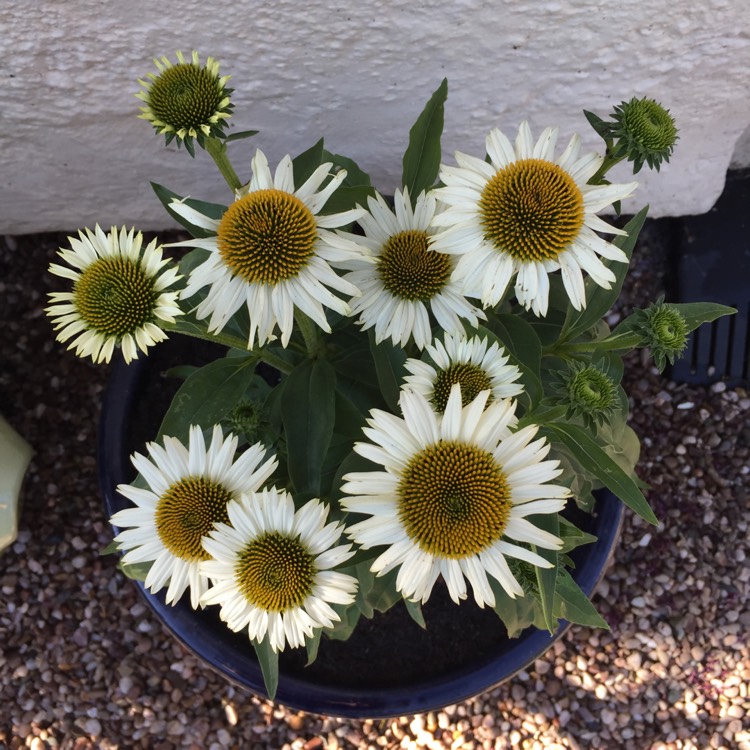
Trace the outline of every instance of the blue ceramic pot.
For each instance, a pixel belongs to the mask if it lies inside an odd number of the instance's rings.
[[[508,680],[548,650],[566,631],[570,624],[562,624],[554,635],[531,628],[511,640],[494,612],[477,608],[471,601],[456,607],[437,586],[425,608],[426,631],[413,624],[401,604],[363,624],[367,632],[358,639],[360,626],[348,642],[322,640],[318,660],[307,668],[303,648],[282,653],[280,680],[275,700],[292,708],[312,713],[353,718],[380,718],[420,713],[460,702]],[[144,452],[145,442],[153,439],[176,386],[159,374],[197,351],[192,343],[187,347],[180,338],[158,346],[152,355],[126,366],[122,360],[116,362],[103,401],[99,445],[99,477],[107,517],[130,504],[116,492],[116,485],[135,479],[129,456],[135,450]],[[175,606],[166,605],[162,592],[153,595],[137,584],[151,611],[184,646],[230,681],[259,695],[265,695],[262,673],[246,635],[233,633],[219,620],[217,606],[195,612],[185,597]],[[595,543],[574,551],[576,567],[572,575],[586,594],[591,594],[600,579],[618,539],[623,517],[623,505],[613,494],[605,492],[599,495],[594,514],[580,514],[572,520],[580,527],[599,537]],[[367,667],[355,662],[365,653],[378,672],[370,679]],[[441,594],[448,606],[439,607]],[[458,646],[467,646],[464,654]]]

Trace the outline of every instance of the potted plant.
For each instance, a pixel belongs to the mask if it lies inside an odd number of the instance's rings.
[[[322,140],[296,157],[286,156],[272,169],[261,149],[253,149],[249,175],[238,176],[228,154],[255,131],[227,135],[232,93],[215,60],[178,55],[176,64],[164,57],[141,85],[142,115],[170,144],[207,150],[227,183],[227,205],[205,203],[151,183],[165,209],[190,233],[174,261],[132,229],[82,230],[50,270],[72,282],[71,291],[52,294],[49,310],[62,341],[98,362],[122,352],[103,414],[102,481],[123,571],[138,579],[152,606],[182,640],[232,679],[297,707],[345,715],[385,715],[423,710],[467,697],[517,670],[544,650],[565,621],[607,627],[588,598],[615,540],[623,505],[656,524],[636,476],[639,440],[627,423],[629,403],[621,384],[625,353],[648,346],[661,369],[681,353],[690,330],[732,310],[713,304],[671,305],[659,300],[610,329],[603,318],[616,302],[646,209],[618,228],[597,215],[631,197],[637,183],[611,184],[605,174],[620,160],[657,168],[671,156],[677,132],[669,112],[650,99],[633,99],[617,107],[609,120],[585,113],[604,143],[603,155],[583,152],[577,135],[558,151],[553,127],[534,138],[527,122],[520,125],[514,142],[497,129],[487,135],[485,155],[455,154],[456,165],[444,164],[440,147],[448,81],[438,86],[411,130],[403,159],[403,186],[386,200],[352,159],[327,151]],[[380,696],[392,664],[412,662],[416,672],[388,686],[396,701]],[[393,638],[407,631],[442,634],[432,651]],[[169,333],[210,346],[159,347]],[[310,704],[313,682],[330,700]],[[374,687],[366,695],[357,686],[367,673]],[[425,662],[439,672],[421,679]],[[133,451],[130,476],[123,457]]]

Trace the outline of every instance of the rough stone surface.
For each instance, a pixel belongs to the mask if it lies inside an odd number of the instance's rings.
[[[46,3],[0,2],[5,53],[0,60],[2,183],[0,187],[0,232],[17,234],[95,224],[133,223],[146,230],[171,225],[149,188],[150,179],[207,200],[228,201],[227,191],[205,153],[193,162],[184,152],[165,148],[146,123],[137,120],[136,80],[152,70],[151,58],[193,48],[221,59],[223,73],[232,73],[239,129],[260,129],[260,137],[236,145],[231,151],[241,177],[247,178],[252,149],[260,145],[275,163],[285,152],[298,153],[325,135],[329,149],[355,158],[385,193],[397,186],[409,127],[444,75],[450,82],[443,150],[448,163],[456,149],[481,156],[487,131],[496,126],[514,134],[520,120],[529,119],[536,133],[548,125],[559,125],[562,140],[582,131],[588,148],[599,144],[580,113],[585,108],[606,116],[620,100],[646,95],[665,102],[677,118],[681,137],[673,162],[659,175],[642,174],[639,204],[650,202],[653,216],[698,213],[708,210],[720,193],[736,140],[750,123],[747,71],[750,66],[750,4],[720,0],[686,4],[662,0],[636,6],[595,0],[487,3],[475,0],[373,4],[300,3],[289,0],[253,4],[175,0],[102,4],[99,0]],[[735,155],[736,167],[750,162],[747,148]],[[619,166],[612,177],[623,181],[629,172]]]

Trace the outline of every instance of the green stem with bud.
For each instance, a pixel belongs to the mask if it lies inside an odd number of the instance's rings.
[[[625,155],[618,157],[613,157],[608,152],[605,156],[603,161],[596,173],[589,179],[588,184],[593,185],[598,185],[603,184],[603,178],[608,171],[617,164],[625,159]]]
[[[205,139],[205,149],[213,159],[222,175],[230,188],[233,192],[240,188],[242,184],[228,158],[226,145],[221,139],[210,137]]]

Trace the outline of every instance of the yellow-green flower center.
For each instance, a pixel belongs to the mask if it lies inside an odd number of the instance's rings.
[[[206,560],[210,557],[201,546],[201,539],[209,533],[217,522],[229,523],[226,505],[232,498],[231,493],[221,484],[200,476],[184,478],[172,485],[160,496],[156,511],[156,528],[163,545],[177,557],[190,561]]]
[[[573,178],[558,165],[539,159],[524,159],[510,164],[497,172],[484,188],[479,202],[480,216],[486,239],[499,251],[510,254],[514,259],[525,263],[556,259],[577,237],[583,225],[584,217],[583,197]]]
[[[474,556],[501,538],[508,521],[511,509],[510,490],[502,469],[496,462],[491,453],[475,446],[453,441],[441,441],[422,450],[412,458],[404,471],[398,487],[399,517],[409,537],[423,550],[433,555],[455,559]]]
[[[232,273],[250,283],[273,285],[296,276],[307,264],[313,256],[318,235],[316,219],[310,209],[294,195],[277,189],[264,189],[249,193],[230,205],[221,220],[218,229],[218,246],[221,257]]]
[[[127,334],[132,334],[152,320],[159,294],[154,287],[154,278],[147,274],[137,262],[123,257],[111,256],[100,258],[83,270],[74,285],[74,305],[88,328],[107,336],[121,338]]]
[[[198,129],[203,125],[211,125],[225,96],[225,91],[218,78],[210,73],[207,69],[191,63],[182,63],[167,68],[156,77],[148,92],[148,104],[152,114],[157,121],[171,127],[176,131]]]
[[[436,411],[440,413],[444,412],[450,395],[451,387],[455,384],[459,384],[461,388],[462,405],[465,406],[472,401],[484,390],[491,390],[492,386],[491,380],[485,371],[477,365],[466,362],[457,362],[451,364],[446,370],[438,370],[433,386],[432,403]],[[487,404],[492,400],[491,394]]]
[[[420,230],[406,230],[391,236],[384,246],[379,261],[378,270],[384,286],[393,296],[412,301],[426,301],[431,299],[442,290],[450,277],[451,265],[449,256],[429,250],[427,233]]]
[[[594,366],[588,366],[577,371],[570,379],[568,383],[568,394],[572,405],[583,411],[593,414],[609,410],[614,406],[616,397],[616,385],[610,377]]]
[[[317,570],[314,559],[298,538],[293,538],[276,531],[265,533],[248,544],[240,554],[235,567],[235,572],[238,588],[250,604],[267,611],[282,612],[301,606],[312,591],[314,580]]]

